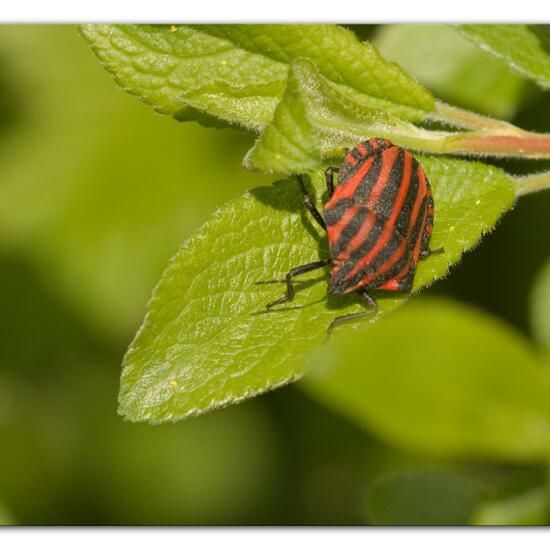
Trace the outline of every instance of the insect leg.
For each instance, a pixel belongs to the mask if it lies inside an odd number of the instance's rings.
[[[424,250],[420,252],[420,258],[423,259],[427,258],[431,255],[444,253],[445,252],[444,247],[440,247],[436,249],[430,249]]]
[[[329,198],[333,195],[334,191],[334,174],[338,174],[339,170],[339,168],[335,167],[328,167],[325,171],[325,177],[328,193]]]
[[[273,307],[293,300],[295,293],[292,279],[297,276],[329,265],[332,260],[327,259],[314,262],[293,268],[286,275],[285,280],[287,287],[287,291],[285,295],[278,299],[267,304],[266,308],[269,309]],[[256,284],[267,284],[280,281],[257,281]]]
[[[311,197],[308,192],[306,187],[302,176],[297,176],[300,186],[302,191],[304,204],[318,224],[326,231],[326,225],[324,220],[312,201]]]
[[[356,292],[366,303],[368,310],[363,312],[353,313],[337,317],[332,320],[327,329],[327,334],[330,335],[334,328],[339,325],[344,323],[375,314],[378,308],[378,305],[374,298],[368,293],[367,289],[362,289]]]

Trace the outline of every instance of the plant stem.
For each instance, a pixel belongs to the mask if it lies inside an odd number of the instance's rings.
[[[535,158],[550,158],[550,135],[532,133],[519,128],[507,122],[495,119],[449,105],[437,100],[434,113],[429,115],[428,119],[440,121],[454,126],[469,129],[473,132],[458,132],[453,135],[440,136],[441,152],[460,154],[508,156]]]
[[[550,171],[546,171],[526,176],[514,178],[517,186],[516,196],[521,196],[537,192],[546,189],[550,189]]]
[[[417,126],[411,123],[396,119],[365,121],[338,120],[334,117],[327,119],[322,116],[316,118],[314,122],[320,133],[324,146],[322,151],[324,155],[333,153],[336,147],[353,146],[360,141],[374,137],[386,138],[403,147],[421,152],[440,154],[484,157],[489,156],[540,159],[550,159],[550,134],[542,134],[525,131],[506,122],[499,121],[443,104],[437,103],[447,114],[451,111],[455,126],[460,119],[462,125],[473,129],[465,131],[448,131],[432,130]]]
[[[505,121],[496,119],[450,105],[437,99],[434,112],[429,114],[425,119],[441,122],[456,127],[474,130],[481,130],[485,132],[489,132],[504,133],[512,135],[522,135],[524,131]]]
[[[511,158],[550,159],[550,134],[538,134],[526,132],[514,135],[498,134],[491,132],[439,132],[410,127],[403,131],[403,129],[381,128],[375,136],[387,138],[404,147],[423,152],[435,154],[444,154],[482,157],[486,156],[499,157],[505,156]]]
[[[543,159],[550,158],[550,135],[538,134],[525,132],[521,135],[512,135],[478,132],[464,132],[449,135],[441,138],[438,144],[441,153],[481,156],[502,156],[522,158]]]

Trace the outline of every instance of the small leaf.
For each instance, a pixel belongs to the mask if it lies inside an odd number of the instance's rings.
[[[179,419],[238,401],[289,382],[302,375],[305,357],[315,345],[325,341],[327,324],[338,314],[363,310],[354,296],[326,299],[326,278],[307,279],[301,284],[294,304],[265,312],[265,304],[284,293],[283,284],[257,286],[254,281],[281,278],[290,268],[328,256],[326,238],[307,216],[296,181],[280,181],[275,186],[258,188],[228,203],[216,213],[210,221],[185,242],[164,273],[149,304],[145,321],[125,356],[120,393],[120,412],[128,419],[155,422]],[[445,159],[423,158],[422,163],[433,186],[436,216],[432,246],[445,246],[445,253],[421,262],[415,280],[416,290],[445,275],[450,265],[456,262],[464,251],[477,243],[483,233],[490,230],[500,216],[513,203],[514,189],[509,178],[500,170],[477,163]],[[379,293],[381,315],[402,303],[407,297]],[[321,173],[314,173],[311,187],[319,202],[324,189]]]
[[[388,441],[417,451],[446,456],[470,456],[522,461],[545,461],[550,451],[550,375],[542,368],[537,356],[520,334],[486,314],[451,302],[434,300],[417,302],[385,318],[359,335],[339,334],[325,347],[316,351],[310,359],[306,388],[331,406]]]
[[[317,65],[321,73],[342,93],[360,103],[388,111],[405,118],[417,120],[434,107],[434,100],[428,91],[407,75],[395,64],[384,61],[371,44],[359,42],[351,31],[332,25],[199,25],[195,26],[105,25],[83,25],[82,31],[99,58],[123,88],[161,112],[173,115],[181,119],[190,119],[197,110],[208,117],[213,117],[254,130],[260,129],[272,119],[275,108],[283,94],[290,63],[297,58],[308,57]]]
[[[474,513],[471,523],[475,525],[498,526],[516,526],[539,525],[547,525],[549,520],[550,502],[548,490],[545,486],[540,487],[536,487],[518,495],[509,496],[506,498],[491,500],[481,503]]]
[[[323,157],[327,157],[346,146],[352,147],[357,143],[371,137],[386,137],[400,144],[406,144],[407,135],[416,135],[420,130],[411,124],[391,116],[387,113],[367,107],[351,101],[333,87],[321,76],[312,62],[306,59],[300,59],[291,63],[286,90],[283,98],[276,108],[273,120],[266,128],[245,158],[244,167],[272,173],[288,174],[302,173],[319,167]]]
[[[321,163],[321,142],[308,112],[312,108],[311,104],[317,99],[324,97],[317,91],[319,79],[311,78],[310,72],[314,70],[306,60],[291,63],[285,94],[275,110],[273,120],[266,128],[254,146],[247,154],[243,163],[245,167],[265,171],[285,174],[298,173],[312,170],[319,167]]]
[[[547,261],[537,275],[535,283],[531,292],[530,301],[530,315],[532,331],[536,339],[544,350],[550,354],[550,261]]]
[[[439,472],[421,472],[398,473],[376,479],[369,488],[366,496],[365,509],[369,523],[375,525],[466,525],[476,505],[483,494],[481,488],[471,480],[461,476]]]
[[[550,39],[542,32],[534,26],[514,24],[506,25],[458,25],[463,34],[482,50],[491,54],[505,63],[509,68],[523,76],[535,81],[538,85],[546,89],[550,88],[550,57],[549,53]]]
[[[380,26],[374,38],[374,43],[385,57],[397,62],[410,74],[414,76],[442,99],[493,116],[511,118],[517,110],[524,94],[525,82],[522,78],[512,72],[503,64],[475,46],[466,38],[448,25],[397,24]]]

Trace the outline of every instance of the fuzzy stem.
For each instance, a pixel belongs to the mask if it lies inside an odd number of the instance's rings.
[[[319,131],[324,144],[322,148],[323,156],[332,155],[339,146],[351,146],[360,141],[374,137],[386,138],[403,147],[421,152],[435,154],[458,155],[481,157],[508,157],[538,159],[550,159],[550,134],[542,134],[525,131],[510,124],[446,105],[442,108],[454,112],[455,123],[460,118],[463,126],[476,127],[476,129],[464,131],[444,131],[427,129],[408,122],[390,119],[388,124],[385,120],[353,122],[346,120],[342,122],[333,117],[328,120],[321,116],[316,118],[314,122]]]
[[[496,156],[502,156],[522,158],[543,159],[550,158],[550,135],[526,133],[519,135],[500,135],[491,133],[487,134],[480,132],[465,132],[444,138],[441,142],[442,152],[450,154],[462,154]]]
[[[501,134],[520,135],[524,133],[524,131],[505,121],[496,119],[450,105],[437,99],[435,106],[435,110],[426,117],[426,120],[438,121],[451,126],[473,130],[480,130],[487,133],[492,132]]]
[[[514,178],[517,186],[516,196],[521,196],[537,192],[546,189],[550,189],[550,171],[546,171],[526,176]]]

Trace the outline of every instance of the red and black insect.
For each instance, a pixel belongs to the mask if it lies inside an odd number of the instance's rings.
[[[331,167],[326,170],[325,175],[329,198],[321,215],[314,205],[308,193],[303,179],[299,177],[305,205],[314,218],[327,233],[331,258],[303,265],[290,270],[286,276],[287,291],[285,295],[267,305],[267,309],[292,300],[294,295],[293,277],[330,265],[329,295],[342,295],[355,292],[369,305],[369,311],[346,315],[335,318],[329,327],[329,331],[338,323],[370,314],[378,305],[370,293],[374,290],[397,291],[409,291],[412,287],[418,261],[444,249],[430,250],[429,245],[433,225],[434,207],[431,188],[424,170],[411,153],[384,139],[375,138],[358,145],[347,154],[340,168]],[[338,172],[338,185],[334,189],[334,176]]]

